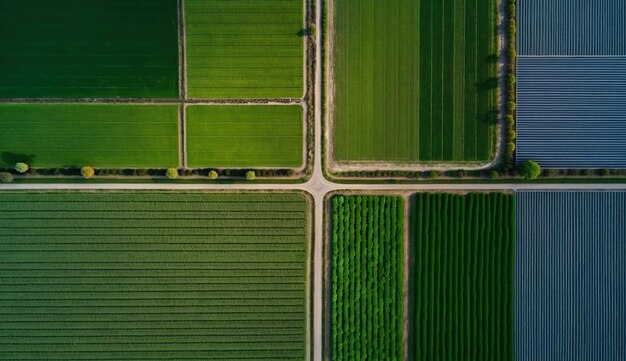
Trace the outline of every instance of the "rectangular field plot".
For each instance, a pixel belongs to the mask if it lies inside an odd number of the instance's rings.
[[[513,196],[498,193],[461,195],[420,193],[415,196],[412,214],[412,230],[413,236],[410,293],[410,323],[412,328],[409,341],[412,359],[418,361],[456,361],[460,360],[503,361],[512,361],[514,336],[513,330],[514,232],[514,201]]]
[[[335,196],[332,200],[331,285],[331,360],[402,360],[404,356],[404,227],[404,201],[401,197],[378,196]]]
[[[333,85],[335,90],[332,113],[333,159],[337,161],[428,162],[485,162],[494,156],[497,115],[497,82],[496,0],[389,0],[385,1],[365,0],[360,1],[336,0],[334,12]]]
[[[520,57],[518,61],[517,146],[517,157],[518,163],[531,158],[547,168],[626,168],[626,57]]]
[[[626,55],[626,22],[623,17],[626,12],[626,3],[622,0],[521,0],[517,2],[518,15],[518,55],[523,56],[534,56],[551,55],[572,56],[581,55],[585,56],[604,55]]]
[[[57,0],[1,0],[0,6],[0,98],[111,98],[115,97],[148,98],[178,98],[178,59],[177,0]]]
[[[176,167],[179,163],[178,150],[179,146],[178,133],[178,105],[131,105],[109,104],[0,104],[0,167],[11,167],[17,162],[26,162],[33,167],[47,168],[62,167],[80,167],[85,165],[114,168],[130,167]]]
[[[115,192],[33,193],[1,192],[0,202],[0,360],[244,360],[305,360],[307,325],[307,234],[308,204],[300,194],[251,194]]]
[[[555,192],[523,191],[516,194],[517,210],[515,298],[515,361],[579,360],[584,361],[621,361],[626,357],[626,310],[624,306],[626,298],[626,192],[588,192],[583,191]]]
[[[300,167],[303,162],[303,108],[298,105],[227,105],[223,106],[187,106],[187,136],[188,166],[193,167]]]
[[[304,59],[303,0],[185,0],[185,11],[188,87],[188,97],[193,98],[300,98],[303,94]]]

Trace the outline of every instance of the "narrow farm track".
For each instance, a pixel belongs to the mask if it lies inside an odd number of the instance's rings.
[[[34,184],[15,183],[11,184],[0,184],[0,190],[180,190],[247,191],[275,190],[284,191],[297,190],[309,192],[315,199],[313,258],[314,256],[313,293],[313,334],[311,347],[314,361],[323,361],[322,339],[323,299],[322,281],[324,266],[323,250],[324,234],[323,230],[324,198],[327,193],[339,190],[380,192],[393,191],[441,191],[468,190],[472,191],[491,190],[561,190],[574,189],[587,190],[598,189],[607,190],[626,189],[625,184],[517,184],[511,183],[491,184],[337,184],[326,179],[323,174],[322,155],[322,72],[323,60],[322,47],[317,45],[315,67],[314,166],[312,176],[307,182],[300,184],[267,184],[257,183],[235,184],[178,184],[174,183],[160,184],[126,184],[114,183],[110,184],[66,183]],[[316,43],[322,45],[322,0],[316,0],[316,20]],[[179,104],[179,99],[160,99],[153,102]],[[130,102],[127,99],[103,99],[104,103]],[[224,104],[220,101],[197,101],[206,104]],[[29,101],[24,99],[11,99],[10,102],[24,102]],[[288,99],[287,103],[300,103],[299,99]],[[136,99],[135,102],[154,103],[143,99]],[[247,100],[243,102],[258,104],[259,101]],[[276,103],[285,103],[284,99],[276,99]],[[81,99],[86,102],[96,102],[92,99]],[[55,100],[46,100],[47,103]]]

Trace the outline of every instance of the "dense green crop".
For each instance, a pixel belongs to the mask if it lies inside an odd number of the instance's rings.
[[[17,162],[25,162],[34,167],[78,167],[85,166],[121,168],[126,167],[175,167],[179,165],[177,128],[178,124],[178,106],[174,105],[83,104],[0,104],[0,167],[11,167]]]
[[[427,161],[483,162],[493,156],[497,118],[497,43],[496,39],[497,9],[495,0],[335,0],[333,65],[334,83],[333,145],[335,159],[341,161]]]
[[[303,162],[303,114],[302,107],[298,105],[248,105],[204,106],[187,106],[187,133],[188,165],[192,167],[299,167]]]
[[[0,47],[2,55],[0,66],[0,98],[106,98],[121,97],[144,98],[178,98],[178,55],[177,0],[130,0],[126,1],[96,0],[64,0],[60,1],[40,0],[10,0],[0,2]]]
[[[410,346],[413,361],[456,361],[460,360],[493,361],[513,360],[514,204],[513,196],[498,193],[461,195],[424,193],[415,195],[412,218],[413,246],[413,259],[411,280],[411,337]]]
[[[332,217],[332,270],[331,343],[333,360],[402,360],[404,353],[403,337],[404,333],[404,292],[403,288],[404,258],[403,240],[404,236],[404,200],[399,197],[375,196],[337,196],[332,199],[333,212]]]
[[[244,1],[222,0],[185,0],[185,7],[188,87],[189,98],[300,98],[303,93],[304,59],[303,0],[250,0]]]
[[[307,254],[307,202],[298,194],[226,193],[82,192],[67,193],[1,192],[0,197],[0,360],[242,360],[304,360],[306,344]]]

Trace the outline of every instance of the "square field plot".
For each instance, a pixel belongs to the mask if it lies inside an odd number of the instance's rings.
[[[179,107],[175,105],[132,105],[110,104],[0,104],[0,167],[11,167],[17,162],[26,162],[33,167],[43,168],[92,166],[96,167],[119,168],[175,167],[179,165],[178,114]]]
[[[308,280],[308,203],[304,196],[295,193],[251,194],[120,192],[27,193],[1,192],[0,201],[0,360],[217,360],[302,361],[306,359]]]
[[[514,361],[513,291],[515,210],[513,196],[499,193],[461,195],[420,193],[415,196],[412,214],[412,272],[410,284],[410,322],[412,329],[409,334],[412,360],[421,361],[457,361],[461,360]]]
[[[300,167],[303,163],[304,136],[303,109],[298,105],[234,105],[214,106],[196,105],[187,107],[187,138],[188,166],[194,167]]]
[[[495,156],[496,130],[498,115],[497,86],[497,43],[496,32],[497,12],[495,0],[359,0],[334,0],[332,66],[334,97],[331,111],[333,159],[338,162],[474,162],[483,163]]]
[[[531,158],[547,168],[626,168],[626,57],[605,56],[601,57],[551,57],[522,57],[518,58],[517,145],[517,157],[518,163]]]
[[[304,2],[300,0],[185,0],[185,11],[188,87],[188,97],[193,98],[299,98],[303,96],[304,58]]]
[[[0,98],[110,98],[119,97],[142,98],[178,98],[178,21],[177,0],[0,0]]]
[[[515,361],[528,361],[579,360],[584,361],[618,361],[626,359],[626,230],[626,192],[587,192],[583,191],[557,192],[524,191],[516,194],[517,209],[515,299]]]

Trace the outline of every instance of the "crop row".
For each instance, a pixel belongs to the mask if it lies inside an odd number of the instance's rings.
[[[371,196],[338,196],[333,199],[332,272],[332,354],[334,360],[400,360],[404,354],[403,339],[403,267],[404,202],[401,197]]]

